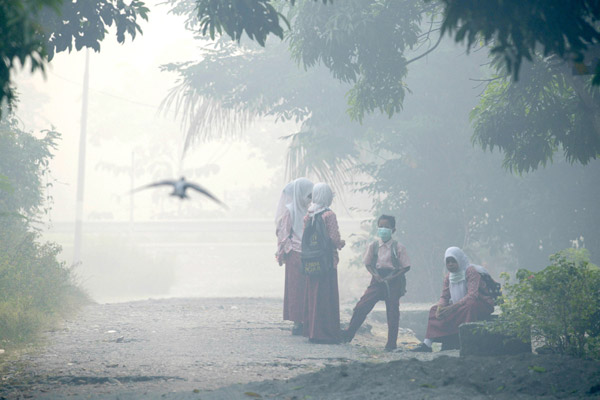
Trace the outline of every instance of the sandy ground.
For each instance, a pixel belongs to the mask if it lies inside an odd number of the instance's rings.
[[[407,351],[417,341],[411,331],[402,329],[398,352],[383,352],[386,326],[372,318],[367,321],[372,328],[361,332],[351,344],[333,345],[312,345],[304,338],[290,335],[290,323],[281,320],[281,299],[214,299],[168,299],[87,306],[78,316],[58,329],[45,333],[45,345],[16,357],[5,354],[1,366],[0,399],[34,398],[45,399],[136,399],[140,398],[173,399],[329,399],[518,398],[563,398],[600,397],[600,363],[563,357],[527,355],[494,358],[458,357],[458,351],[426,353],[414,353]],[[349,321],[352,304],[342,306],[342,321]]]

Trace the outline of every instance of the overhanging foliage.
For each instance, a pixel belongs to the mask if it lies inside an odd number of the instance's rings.
[[[28,61],[32,73],[38,70],[44,72],[46,63],[53,58],[55,53],[74,49],[79,50],[85,47],[100,51],[100,42],[105,38],[108,28],[115,24],[118,43],[123,43],[128,35],[134,40],[137,32],[142,33],[137,17],[147,20],[149,11],[141,0],[132,0],[127,4],[121,0],[77,0],[73,1],[55,0],[9,0],[0,2],[0,105],[6,100],[11,106],[15,96],[11,78],[11,71],[16,68],[25,66]]]

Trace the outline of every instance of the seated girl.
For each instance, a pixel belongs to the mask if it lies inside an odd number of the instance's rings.
[[[445,253],[445,261],[448,272],[444,280],[441,296],[437,304],[430,309],[426,336],[423,342],[411,351],[424,352],[431,352],[431,342],[442,342],[442,350],[459,349],[458,330],[460,324],[482,320],[488,317],[494,310],[494,300],[481,274],[489,274],[484,268],[470,263],[465,253],[459,247],[449,247]]]

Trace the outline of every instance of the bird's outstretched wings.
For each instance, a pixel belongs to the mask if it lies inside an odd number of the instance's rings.
[[[174,186],[176,182],[175,180],[161,180],[163,181],[158,181],[153,183],[142,186],[132,190],[131,193],[135,192],[152,187],[161,186],[167,185]]]
[[[227,205],[225,204],[212,194],[204,188],[196,184],[187,182],[188,187],[193,189],[201,193],[210,198],[225,208],[228,209]]]

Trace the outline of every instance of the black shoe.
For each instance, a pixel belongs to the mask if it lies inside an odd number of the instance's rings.
[[[426,345],[425,343],[421,342],[418,346],[410,350],[412,352],[432,352],[432,348]]]
[[[298,336],[303,334],[303,324],[301,323],[295,323],[292,329],[292,335]]]
[[[342,344],[343,343],[348,343],[352,341],[353,337],[349,332],[347,329],[343,329],[342,331],[341,329],[341,333],[340,335]]]
[[[384,349],[384,351],[388,352],[392,352],[396,350],[397,348],[397,346],[395,345],[386,345]]]

